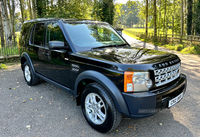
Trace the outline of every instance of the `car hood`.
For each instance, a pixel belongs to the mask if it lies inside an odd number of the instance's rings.
[[[142,48],[138,48],[126,46],[127,47],[118,47],[120,48],[112,47],[100,49],[96,49],[92,51],[89,51],[78,53],[77,54],[84,56],[93,58],[101,60],[109,61],[117,63],[126,64],[150,64],[155,63],[162,62],[166,60],[170,60],[173,58],[178,58],[177,55],[166,52],[149,49]]]

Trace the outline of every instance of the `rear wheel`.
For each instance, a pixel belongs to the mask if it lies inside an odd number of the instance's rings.
[[[29,64],[26,62],[25,62],[23,66],[24,69],[23,70],[24,78],[28,85],[31,86],[38,84],[40,80],[39,77],[36,76],[33,71]]]
[[[105,133],[109,132],[116,128],[119,124],[121,120],[121,113],[117,110],[115,105],[111,97],[107,91],[100,85],[97,83],[91,83],[85,88],[82,94],[81,101],[82,110],[86,120],[92,128],[100,132]]]

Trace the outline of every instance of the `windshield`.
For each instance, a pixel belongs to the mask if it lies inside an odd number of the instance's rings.
[[[104,46],[119,45],[126,44],[126,43],[121,37],[110,25],[100,24],[84,24],[72,23],[68,23],[70,24],[65,24],[65,26],[70,37],[76,48],[76,49],[78,52],[87,50],[91,50],[92,48]]]

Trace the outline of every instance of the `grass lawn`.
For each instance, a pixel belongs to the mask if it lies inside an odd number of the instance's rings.
[[[139,40],[154,44],[155,45],[161,46],[169,49],[178,51],[184,54],[193,54],[200,55],[200,43],[198,44],[199,43],[192,44],[188,44],[187,42],[183,44],[177,43],[172,43],[164,44],[160,42],[154,42],[150,39],[143,39],[138,36],[135,35],[135,32],[141,32],[145,33],[145,28],[127,28],[123,30],[123,33],[129,36]],[[153,33],[154,30],[153,29],[149,29],[148,31],[149,33]],[[168,34],[172,34],[172,30],[170,28],[168,31]]]
[[[141,32],[145,33],[145,28],[126,28],[122,31],[128,32],[126,31],[131,32]],[[148,31],[148,33],[154,33],[154,29],[153,28],[149,28]],[[172,34],[172,29],[168,29],[167,35],[168,34]],[[159,29],[157,30],[158,34],[161,33],[162,34],[163,33],[161,29]]]

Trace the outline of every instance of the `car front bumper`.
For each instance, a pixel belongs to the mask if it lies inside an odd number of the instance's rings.
[[[169,99],[170,100],[174,98],[183,92],[184,95],[186,91],[187,81],[187,79],[185,75],[183,74],[180,75],[180,76],[173,85],[171,85],[168,87],[159,89],[155,91],[144,92],[138,93],[125,93],[123,92],[122,94],[125,100],[130,113],[131,114],[127,117],[138,118],[146,117],[150,116],[163,109],[168,108]]]

